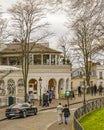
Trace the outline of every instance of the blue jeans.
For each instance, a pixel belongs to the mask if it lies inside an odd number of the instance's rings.
[[[68,117],[64,117],[64,120],[67,124],[68,120]]]

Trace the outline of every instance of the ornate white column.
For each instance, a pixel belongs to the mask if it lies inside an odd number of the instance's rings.
[[[66,79],[64,77],[63,86],[63,93],[65,93],[66,89]]]
[[[57,55],[55,55],[55,63],[56,65],[58,61],[57,60]]]
[[[51,54],[49,54],[49,63],[51,66]]]
[[[34,55],[32,53],[32,61],[31,63],[33,66],[34,62]]]
[[[56,97],[54,98],[59,99],[58,90],[58,78],[56,81],[56,87],[55,85],[56,89],[55,94]]]

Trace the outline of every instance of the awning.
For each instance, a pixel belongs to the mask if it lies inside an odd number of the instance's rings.
[[[17,70],[18,71],[22,69],[20,68],[16,68],[18,67],[4,65],[0,65],[0,71],[11,71],[9,70],[13,71],[11,70],[16,71]]]
[[[1,80],[7,76],[11,73],[13,72],[22,70],[23,69],[12,66],[4,65],[0,65],[0,80]]]

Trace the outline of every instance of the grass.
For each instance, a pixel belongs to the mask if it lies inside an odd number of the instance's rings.
[[[85,116],[79,119],[80,124],[83,126],[84,130],[104,130],[104,108],[99,108],[101,109],[98,109],[90,113],[89,113]]]

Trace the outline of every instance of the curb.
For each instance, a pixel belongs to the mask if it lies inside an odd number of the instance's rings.
[[[43,111],[47,110],[56,109],[58,107],[56,106],[52,107],[42,108],[41,109],[37,111]],[[80,102],[76,102],[69,104],[69,106],[72,105],[83,103],[83,101],[78,101]],[[88,102],[94,100],[99,99],[100,98],[93,98],[85,101]],[[0,121],[3,121],[7,119],[5,116],[4,118],[0,119]]]

